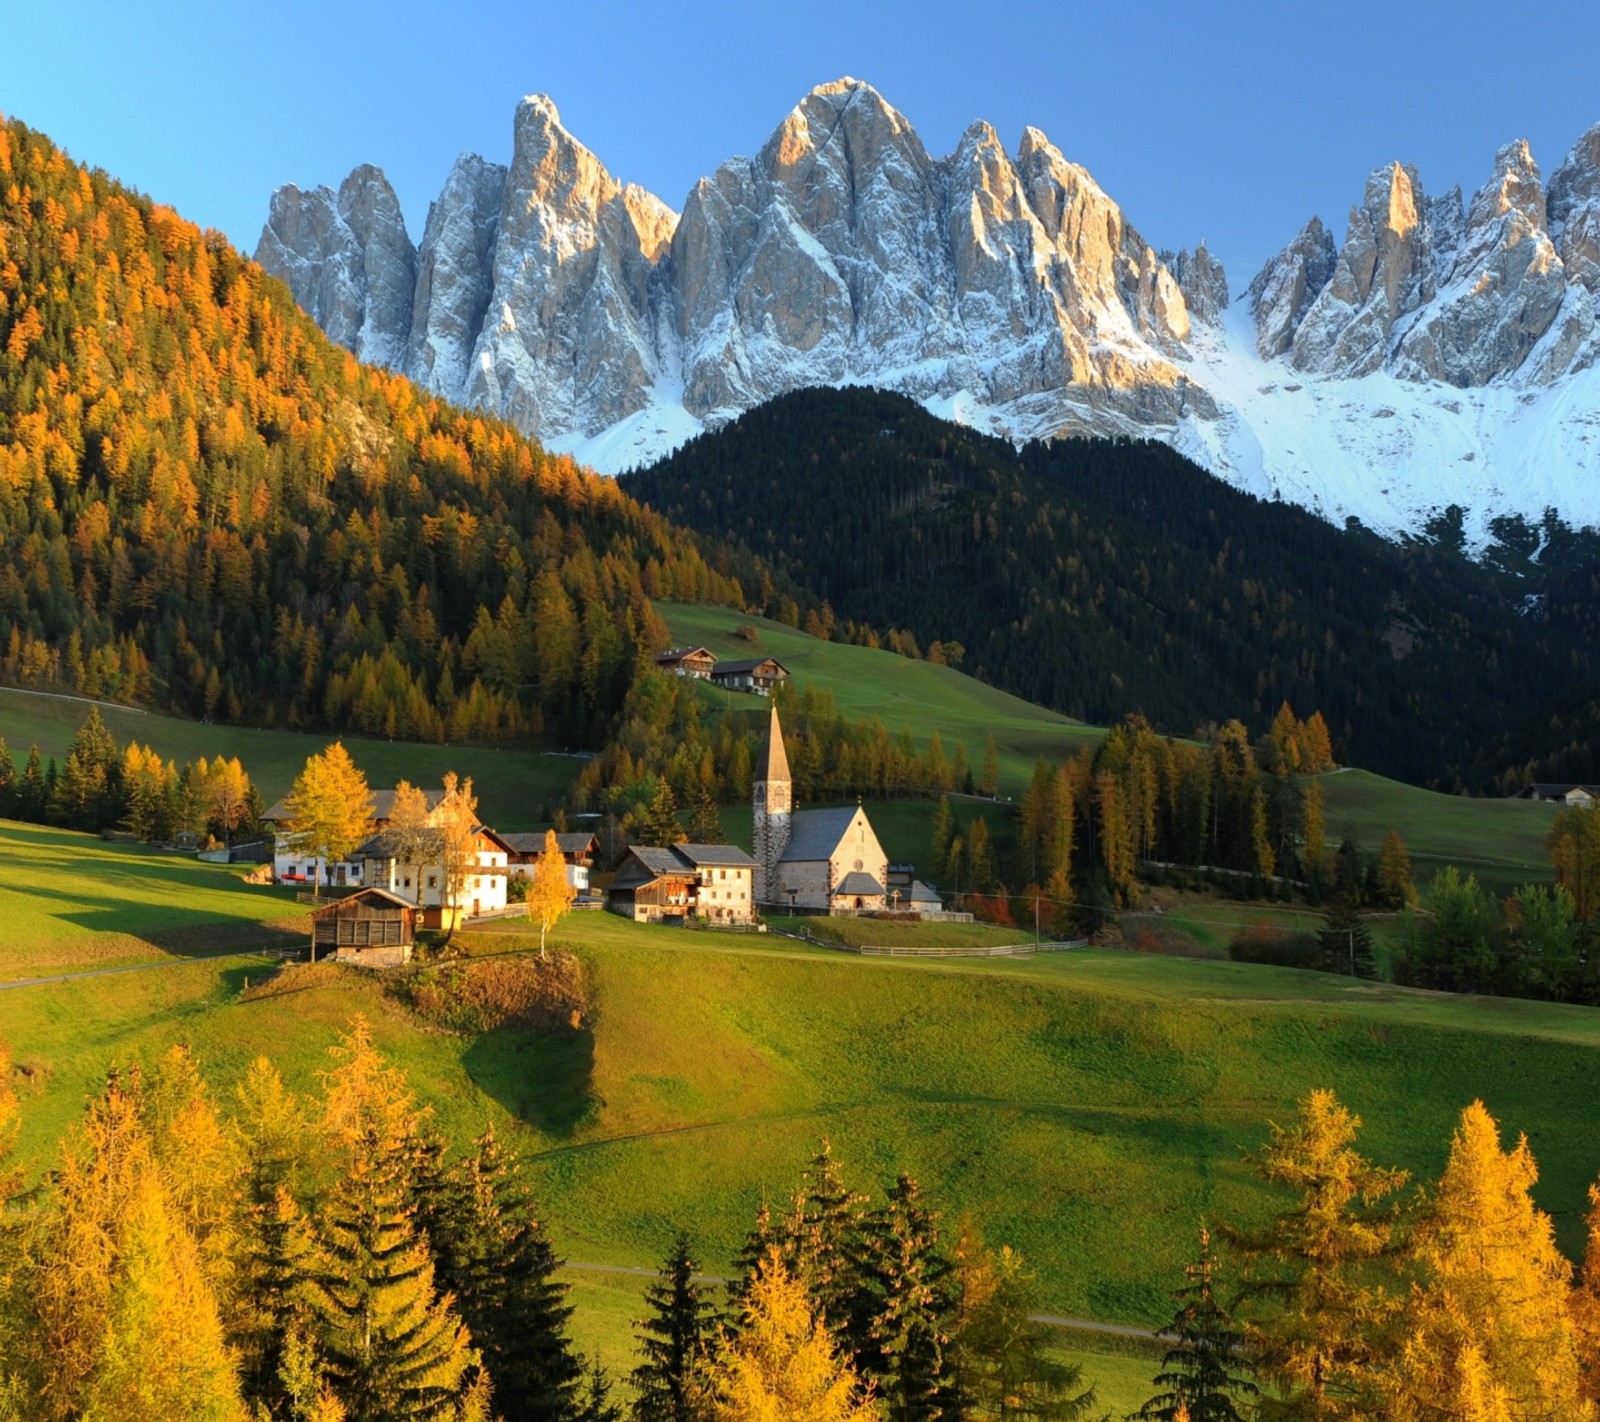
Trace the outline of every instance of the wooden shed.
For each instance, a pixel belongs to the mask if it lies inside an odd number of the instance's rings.
[[[381,888],[371,886],[312,911],[313,959],[331,954],[354,961],[369,962],[381,958],[384,964],[407,962],[414,940],[417,910],[408,900]]]

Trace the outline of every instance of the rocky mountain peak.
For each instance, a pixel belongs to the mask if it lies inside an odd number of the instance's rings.
[[[1337,258],[1336,244],[1319,217],[1314,216],[1282,251],[1270,260],[1249,284],[1246,292],[1257,329],[1256,347],[1263,359],[1271,359],[1287,351],[1306,313],[1332,277]]]
[[[1548,227],[1570,280],[1581,283],[1591,294],[1600,298],[1600,123],[1583,134],[1551,176],[1547,198]]]
[[[1351,211],[1346,235],[1329,282],[1316,297],[1293,334],[1289,358],[1298,370],[1349,377],[1368,374],[1382,366],[1396,322],[1433,296],[1434,274],[1428,229],[1424,220],[1425,200],[1415,168],[1395,161],[1371,172],[1362,203]]]
[[[1209,251],[1203,240],[1194,250],[1182,249],[1175,255],[1167,251],[1159,253],[1160,260],[1168,268],[1182,293],[1189,316],[1209,326],[1218,326],[1230,300],[1225,271],[1221,263]]]

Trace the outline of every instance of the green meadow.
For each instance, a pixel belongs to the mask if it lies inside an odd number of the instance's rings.
[[[703,644],[723,659],[774,656],[792,672],[798,686],[830,690],[846,717],[878,719],[894,733],[908,727],[919,744],[937,727],[948,755],[962,744],[975,771],[981,766],[987,736],[993,733],[999,754],[1001,800],[1019,799],[1039,757],[1056,762],[1099,740],[1102,731],[993,689],[956,670],[884,651],[823,641],[782,624],[719,607],[658,603],[677,644]],[[1543,847],[1556,807],[1522,800],[1470,798],[1440,794],[1352,768],[1322,776],[1328,838],[1333,842],[1352,829],[1368,853],[1374,852],[1389,829],[1396,829],[1409,848],[1419,883],[1448,863],[1456,863],[1499,891],[1552,875]],[[926,862],[928,804],[914,802],[875,802],[871,812],[890,857]],[[763,698],[706,688],[709,703],[753,714],[766,710]],[[982,812],[998,830],[1011,809],[957,797],[956,810],[962,821]],[[749,842],[749,811],[744,807],[728,807],[723,821],[736,842]],[[753,642],[737,634],[746,625],[757,631]]]
[[[576,778],[583,762],[535,744],[490,748],[387,741],[339,735],[373,787],[390,787],[402,778],[431,789],[450,770],[473,778],[482,816],[497,828],[514,831],[540,824]],[[332,733],[277,730],[192,721],[100,703],[100,714],[119,745],[133,739],[180,763],[202,756],[239,757],[268,805],[287,792],[309,756],[322,750],[336,737]],[[64,761],[76,731],[90,707],[77,698],[0,688],[0,732],[20,769],[31,745],[38,744],[42,758]]]
[[[654,1264],[679,1223],[689,1228],[712,1271],[726,1267],[761,1199],[781,1199],[819,1137],[829,1136],[863,1188],[910,1169],[951,1215],[970,1211],[991,1238],[1017,1244],[1037,1268],[1052,1312],[1136,1323],[1156,1320],[1200,1218],[1256,1218],[1270,1203],[1242,1157],[1312,1086],[1332,1085],[1367,1119],[1367,1149],[1426,1178],[1441,1166],[1455,1113],[1480,1095],[1511,1131],[1526,1131],[1542,1164],[1540,1196],[1573,1249],[1584,1188],[1600,1169],[1592,1128],[1600,1065],[1600,1015],[1583,1008],[1413,992],[1276,968],[1082,950],[1021,960],[867,959],[778,937],[643,928],[600,913],[569,917],[554,936],[588,964],[593,1012],[582,1030],[549,1038],[504,1029],[469,1038],[442,1033],[413,1018],[376,978],[328,965],[289,969],[263,989],[271,965],[250,955],[198,960],[170,952],[157,967],[0,989],[0,1029],[23,1072],[23,1159],[37,1169],[109,1064],[190,1042],[222,1094],[256,1054],[271,1055],[297,1085],[311,1090],[341,1027],[360,1011],[458,1142],[492,1120],[512,1134],[539,1183],[551,1224],[570,1258],[621,1265]],[[97,958],[72,944],[94,934],[160,939],[162,915],[202,944],[197,921],[214,913],[223,939],[239,921],[269,923],[285,904],[269,891],[234,887],[224,869],[210,883],[167,880],[164,860],[128,854],[120,865],[91,859],[87,879],[122,874],[89,915],[5,882],[9,950],[61,971]],[[45,888],[80,894],[73,854],[99,842],[60,833],[55,859],[34,845],[27,875]],[[534,940],[509,932],[463,935],[474,954],[531,952]],[[19,832],[7,826],[0,853],[13,864]]]

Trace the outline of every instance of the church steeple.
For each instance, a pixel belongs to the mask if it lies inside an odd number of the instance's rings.
[[[773,704],[764,744],[752,776],[753,804],[753,856],[757,865],[754,875],[754,893],[757,904],[779,902],[780,877],[778,867],[791,836],[792,782],[777,706]]]

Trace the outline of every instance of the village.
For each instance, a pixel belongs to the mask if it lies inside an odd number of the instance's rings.
[[[419,931],[448,933],[458,926],[543,911],[549,922],[569,909],[606,910],[637,923],[745,930],[763,928],[762,910],[788,915],[883,916],[903,920],[971,921],[970,913],[951,911],[909,864],[891,864],[863,805],[797,809],[778,706],[772,706],[753,782],[751,849],[727,843],[627,844],[614,864],[600,865],[601,841],[591,830],[504,834],[476,820],[469,794],[451,781],[442,790],[422,791],[406,786],[371,791],[366,836],[353,848],[330,854],[293,792],[270,807],[261,818],[273,833],[271,879],[296,888],[311,906],[311,955],[372,967],[398,966],[409,960]],[[770,660],[737,664],[742,689],[765,695],[787,672]],[[665,668],[680,675],[708,676],[702,662]]]

